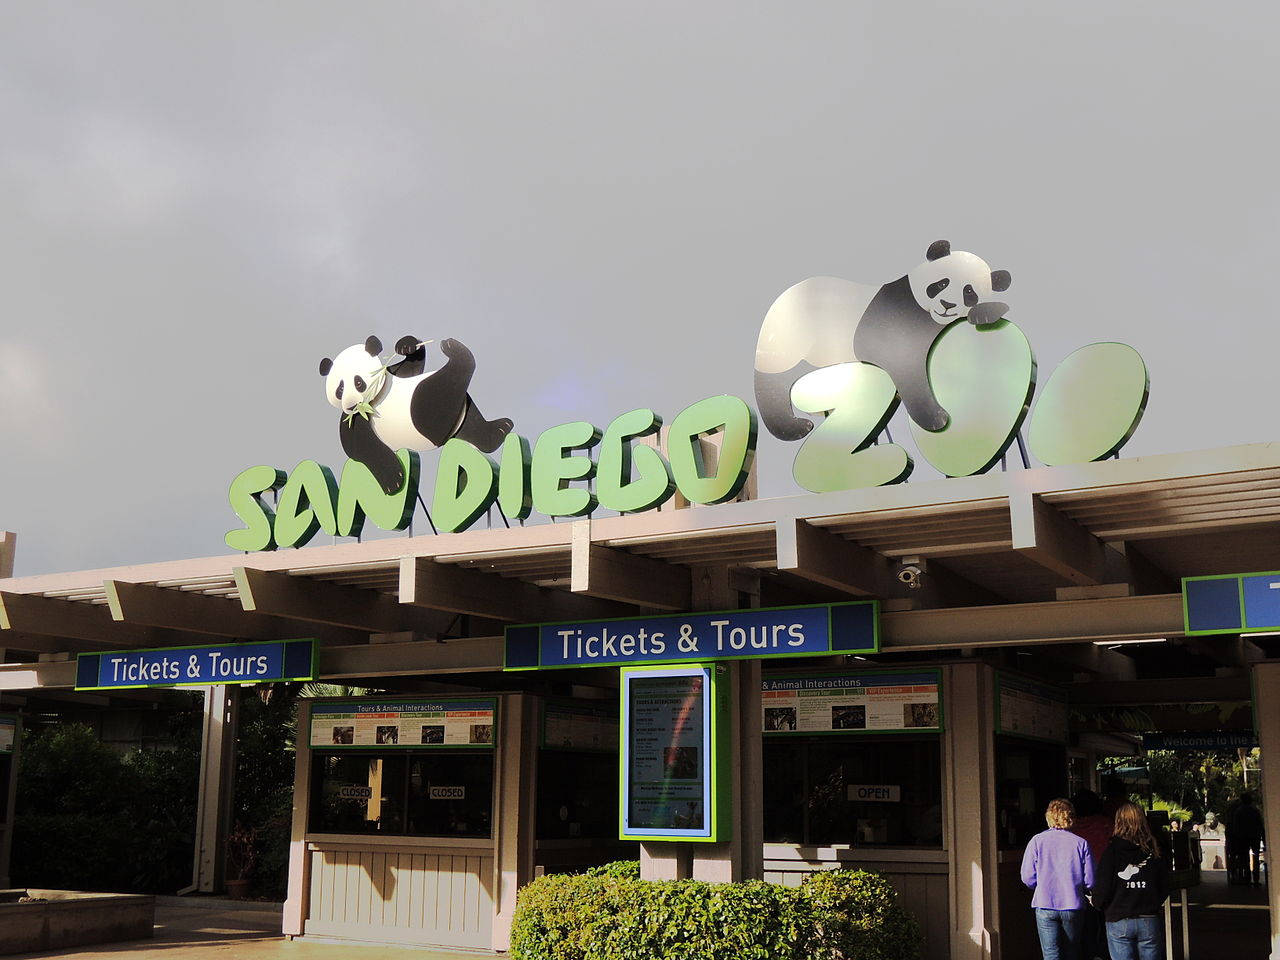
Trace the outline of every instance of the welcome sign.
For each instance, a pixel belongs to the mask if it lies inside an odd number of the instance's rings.
[[[1011,275],[939,240],[902,277],[877,285],[826,277],[809,278],[785,290],[769,308],[759,329],[753,374],[756,410],[734,395],[713,396],[680,410],[666,429],[664,449],[657,443],[665,421],[653,408],[623,412],[603,430],[589,421],[570,421],[547,429],[532,443],[517,432],[511,419],[483,416],[471,389],[477,360],[461,341],[401,336],[389,358],[375,335],[319,362],[327,402],[340,411],[338,437],[348,459],[338,480],[330,467],[305,459],[291,473],[263,464],[237,474],[230,487],[230,504],[244,526],[225,535],[228,547],[246,552],[304,545],[316,535],[359,536],[367,519],[386,531],[408,528],[419,500],[420,450],[441,450],[428,514],[437,533],[465,530],[496,504],[507,518],[588,516],[599,508],[625,513],[657,509],[678,492],[692,504],[713,504],[735,499],[745,482],[757,447],[757,412],[774,437],[797,444],[792,471],[796,483],[809,492],[832,492],[905,481],[915,466],[907,450],[888,435],[888,423],[903,405],[918,453],[948,478],[984,473],[1000,462],[1016,439],[1027,465],[1023,427],[1031,453],[1046,465],[1090,462],[1116,455],[1136,430],[1147,405],[1150,378],[1140,354],[1125,343],[1088,343],[1059,364],[1036,397],[1038,369],[1029,340],[996,296],[1010,288]],[[716,463],[704,463],[702,439],[718,438]]]

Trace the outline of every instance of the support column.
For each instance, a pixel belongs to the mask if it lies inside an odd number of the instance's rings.
[[[283,910],[282,933],[291,937],[303,934],[309,909],[311,859],[305,841],[309,816],[311,765],[311,702],[299,699],[295,745],[295,770],[286,900]]]
[[[214,685],[205,689],[200,776],[192,885],[186,892],[214,893],[220,890],[224,882],[225,840],[229,831],[235,772],[238,686]]]
[[[494,898],[496,913],[493,922],[493,950],[504,951],[509,948],[511,924],[519,889],[533,878],[535,862],[538,732],[538,699],[526,694],[516,694],[502,698],[499,708],[495,788],[494,842],[495,846]]]
[[[943,741],[943,770],[944,822],[949,864],[950,960],[1000,960],[998,894],[998,832],[996,824],[994,726],[994,674],[989,666],[979,663],[954,665],[944,668],[945,731]]]
[[[10,865],[15,816],[16,790],[21,751],[22,729],[22,721],[19,716],[16,725],[13,748],[9,762],[9,772],[7,780],[0,779],[0,807],[4,812],[4,818],[0,825],[0,888],[10,887]]]
[[[1280,774],[1276,774],[1280,767],[1280,661],[1267,661],[1253,664],[1254,717],[1262,759],[1261,809],[1264,815],[1264,827],[1268,844],[1267,863],[1267,889],[1270,920],[1270,960],[1280,960],[1280,882],[1272,874],[1272,868],[1280,863],[1280,858],[1272,855],[1273,850],[1280,851]]]

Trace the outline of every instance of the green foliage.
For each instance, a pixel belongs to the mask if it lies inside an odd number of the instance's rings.
[[[893,888],[880,876],[856,870],[816,874],[797,889],[757,880],[728,884],[711,884],[693,880],[655,882],[638,880],[639,863],[623,862],[595,868],[582,875],[553,875],[540,878],[521,889],[513,922],[511,953],[513,960],[919,960],[921,937],[915,920],[902,907]]]
[[[125,892],[173,892],[189,883],[198,777],[199,746],[193,725],[179,718],[174,728],[175,746],[162,750],[136,750],[122,756],[100,743],[90,727],[70,723],[24,736],[19,772],[11,873],[15,883],[27,886]]]
[[[1146,752],[1145,760],[1155,809],[1169,809],[1172,816],[1201,822],[1210,811],[1221,816],[1245,790],[1244,770],[1239,751],[1177,751],[1152,749]],[[1252,785],[1258,783],[1258,750],[1248,752],[1250,779]],[[1100,758],[1100,767],[1107,768],[1134,763],[1131,757]]]

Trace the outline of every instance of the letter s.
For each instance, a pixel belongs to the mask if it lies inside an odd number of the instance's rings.
[[[229,492],[229,501],[237,516],[245,524],[244,528],[228,532],[223,539],[232,550],[250,552],[276,549],[273,535],[275,513],[262,499],[261,495],[267,491],[280,489],[286,482],[286,473],[271,466],[258,465],[244,470],[233,479]]]

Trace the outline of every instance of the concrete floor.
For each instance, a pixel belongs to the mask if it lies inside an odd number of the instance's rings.
[[[60,951],[14,955],[13,960],[33,960],[56,957],[60,960],[122,960],[145,957],[179,960],[361,960],[395,960],[401,955],[407,960],[473,960],[501,955],[382,945],[365,945],[307,940],[288,941],[282,937],[279,905],[229,904],[214,900],[190,902],[158,897],[154,940],[107,944]]]

